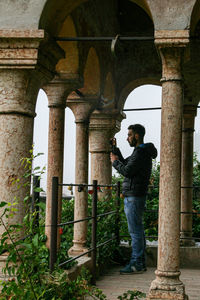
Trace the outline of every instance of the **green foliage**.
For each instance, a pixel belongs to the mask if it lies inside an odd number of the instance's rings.
[[[1,202],[1,206],[4,205],[4,211],[0,218],[0,224],[4,227],[5,231],[2,235],[0,246],[0,253],[4,253],[6,251],[7,255],[6,266],[2,271],[13,279],[1,282],[2,288],[2,295],[5,295],[5,300],[9,295],[13,299],[36,299],[37,293],[39,293],[39,287],[37,292],[35,286],[40,287],[41,285],[42,278],[48,269],[48,250],[45,245],[44,224],[44,207],[39,204],[41,216],[40,221],[41,230],[35,226],[36,211],[31,212],[30,206],[30,195],[24,198],[24,206],[26,209],[26,213],[22,224],[11,224],[11,218],[17,211],[18,202],[8,203],[6,204]],[[25,170],[22,178],[15,178],[12,183],[17,185],[18,189],[30,186],[30,177],[34,175],[31,168],[32,164],[32,160],[37,156],[33,156],[33,152],[31,149],[29,158],[20,160],[22,165],[23,165]],[[43,174],[44,168],[41,170],[36,170],[37,175],[39,174]]]
[[[114,236],[116,227],[115,226],[115,221],[116,215],[112,214],[98,219],[97,230],[97,238],[98,244],[102,243],[106,241]],[[72,242],[73,238],[73,225],[69,225],[67,226],[63,226],[62,230],[61,241],[61,247],[59,251],[60,255],[60,262],[66,261],[66,254],[69,249],[73,244]],[[112,261],[115,254],[117,248],[115,240],[108,244],[103,246],[97,250],[97,263],[102,265],[107,263],[108,261]],[[112,211],[116,210],[116,191],[114,190],[111,192],[113,193],[112,197],[106,198],[99,201],[98,200],[97,215]],[[62,222],[73,221],[74,209],[74,199],[69,200],[63,200],[62,213]],[[90,248],[91,246],[92,224],[89,220],[88,225],[87,240],[86,247]],[[92,196],[88,194],[88,216],[92,216]]]
[[[3,271],[9,278],[7,281],[1,281],[1,299],[19,300],[33,299],[50,300],[83,299],[84,295],[89,295],[94,299],[105,299],[105,295],[98,289],[89,284],[90,278],[87,272],[83,270],[81,275],[75,280],[71,281],[68,278],[65,270],[56,267],[54,272],[50,274],[48,266],[49,256],[49,252],[45,245],[46,239],[44,230],[45,210],[45,206],[43,202],[38,205],[40,211],[39,228],[36,224],[35,220],[37,215],[37,211],[31,212],[30,196],[29,195],[24,198],[24,205],[26,208],[26,213],[22,224],[11,225],[10,220],[17,209],[17,200],[12,203],[0,202],[0,207],[4,210],[0,218],[0,224],[5,230],[2,236],[0,244],[0,253],[7,253],[6,265]],[[25,168],[25,172],[22,179],[14,179],[12,184],[17,184],[18,188],[30,187],[30,177],[36,174],[40,176],[44,173],[44,169],[40,170],[37,166],[32,172],[32,162],[35,157],[31,149],[29,158],[22,159],[22,164]],[[62,248],[58,258],[57,264],[61,261],[63,257],[67,258],[67,252],[65,248],[65,256]],[[70,203],[64,204],[65,212],[65,217],[68,213],[68,208],[74,206]],[[72,234],[70,234],[66,242],[70,244],[72,240]],[[42,189],[33,187],[35,191],[40,192]],[[67,247],[64,242],[63,247]],[[74,215],[72,213],[69,217]]]
[[[68,258],[67,251],[72,247],[73,243],[73,225],[66,225],[68,226],[64,226],[60,227],[59,232],[61,239],[60,247],[58,253],[57,263],[59,264],[67,260]],[[74,199],[70,199],[72,200],[62,200],[62,214],[61,223],[72,221],[74,220]],[[63,268],[67,269],[76,264],[76,261],[73,262],[69,264],[63,266],[65,267]]]
[[[127,292],[123,293],[123,295],[122,296],[118,296],[117,300],[118,299],[123,300],[125,299],[132,300],[146,297],[146,294],[141,292],[137,290],[132,290],[134,291],[128,290]]]
[[[1,299],[53,299],[83,299],[84,295],[89,295],[95,299],[106,299],[102,292],[89,284],[90,279],[86,272],[73,281],[69,281],[65,270],[57,267],[59,263],[68,260],[67,252],[73,244],[73,225],[64,226],[60,229],[61,239],[61,246],[58,255],[55,271],[50,275],[48,265],[49,254],[45,244],[46,240],[44,223],[45,219],[45,203],[39,203],[40,215],[39,228],[35,226],[36,211],[31,212],[30,207],[30,195],[24,198],[24,205],[26,208],[26,214],[22,224],[8,225],[8,221],[16,214],[19,198],[10,203],[0,202],[0,208],[4,210],[0,218],[0,222],[5,228],[0,244],[0,253],[7,251],[8,255],[4,272],[12,278],[5,282],[1,282],[2,288]],[[146,209],[152,212],[145,212],[144,218],[145,232],[147,236],[156,236],[158,233],[158,213],[159,183],[160,165],[154,163],[152,171],[151,182],[152,187],[150,186],[147,199]],[[112,214],[99,219],[97,227],[97,237],[98,245],[113,237],[116,231],[116,215]],[[103,265],[113,261],[120,261],[119,248],[115,241],[101,247],[97,252],[97,263]],[[18,188],[30,186],[30,177],[36,174],[40,176],[44,173],[44,167],[41,171],[37,166],[32,172],[32,160],[35,158],[31,150],[30,158],[21,160],[25,168],[25,172],[22,180],[14,178],[13,183],[17,184]],[[116,210],[116,193],[113,189],[112,196],[98,201],[98,214]],[[74,205],[74,199],[69,200],[63,200],[62,211],[62,218],[61,222],[73,221]],[[120,203],[120,236],[124,235],[129,236],[128,231],[126,218],[124,212],[123,199],[121,196]],[[193,186],[200,186],[200,164],[195,154],[194,159],[193,182]],[[117,299],[138,299],[146,296],[138,291],[128,291]],[[193,217],[193,236],[200,237],[200,213]],[[193,195],[193,211],[200,211],[200,189],[195,189]],[[91,220],[88,224],[87,248],[91,248]],[[88,216],[92,215],[92,198],[90,194],[88,197]],[[122,176],[114,176],[112,184],[116,184],[119,181],[123,181]],[[20,240],[22,230],[25,238]],[[34,188],[38,193],[42,190],[38,188]],[[123,240],[130,240],[129,237],[124,237]],[[72,263],[67,266],[71,267]]]
[[[160,164],[158,163],[159,164],[153,163],[152,173],[150,181],[149,191],[148,192],[146,204],[146,211],[144,214],[144,224],[145,232],[146,236],[157,236],[158,234],[158,218],[159,198],[159,182],[160,168]],[[147,239],[151,240],[153,239],[149,238]],[[152,211],[147,211],[150,210]]]
[[[195,186],[199,188],[195,188],[193,192],[193,212],[200,212],[200,163],[197,158],[197,156],[198,155],[194,154],[193,162],[193,186]],[[196,214],[194,215],[193,216],[193,226],[192,230],[193,232],[193,236],[196,237],[200,238],[200,214]]]
[[[122,239],[125,241],[130,241],[130,237],[128,231],[128,227],[126,217],[124,211],[124,199],[121,193],[120,202],[120,212],[119,210],[120,216],[120,236],[124,238]],[[121,175],[117,175],[119,176],[114,175],[112,178],[112,183],[116,185],[119,180],[122,188],[123,176]]]
[[[116,218],[116,214],[112,214],[98,218],[97,229],[97,243],[98,245],[114,237],[116,228],[115,222]],[[97,249],[97,261],[98,265],[106,265],[109,261],[111,262],[112,261],[116,251],[116,242],[114,239],[113,241],[105,245],[104,245]],[[97,215],[99,215],[108,212],[115,211],[116,209],[116,197],[114,196],[110,196],[112,197],[105,197],[105,198],[98,201],[97,210]],[[89,222],[88,231],[87,246],[91,245],[91,241],[92,225],[91,221]],[[92,211],[92,198],[89,194],[88,201],[88,213],[91,217]],[[115,190],[113,193],[115,196]]]
[[[80,275],[76,280],[69,280],[67,275],[64,271],[60,269],[53,272],[52,274],[46,273],[43,277],[40,283],[36,284],[34,281],[32,286],[24,281],[24,283],[19,289],[19,283],[14,278],[12,279],[4,285],[1,295],[1,300],[6,300],[10,297],[9,299],[16,300],[20,299],[21,300],[36,300],[50,300],[48,299],[57,300],[73,300],[84,299],[84,296],[90,296],[94,299],[98,299],[102,300],[107,298],[106,297],[101,290],[89,284],[90,278],[87,271],[83,269]]]

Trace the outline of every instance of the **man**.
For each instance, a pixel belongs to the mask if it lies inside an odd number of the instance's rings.
[[[127,140],[130,146],[135,148],[131,156],[125,159],[123,157],[120,151],[116,146],[116,139],[112,140],[114,145],[113,150],[110,155],[113,167],[124,177],[122,192],[124,196],[124,210],[126,215],[129,231],[132,241],[132,252],[129,264],[119,271],[123,274],[141,273],[146,270],[145,255],[145,250],[146,244],[143,225],[143,215],[145,207],[146,198],[152,167],[152,158],[156,158],[157,154],[157,150],[152,143],[144,143],[145,128],[139,124],[138,124],[128,126],[128,135]]]

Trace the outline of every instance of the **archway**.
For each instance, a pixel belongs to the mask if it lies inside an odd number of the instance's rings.
[[[121,131],[115,135],[117,139],[119,147],[121,148],[124,154],[124,158],[131,154],[131,150],[126,140],[127,136],[127,129],[129,125],[138,123],[143,125],[146,129],[145,142],[153,142],[158,150],[158,154],[160,151],[160,139],[161,117],[161,109],[157,110],[125,111],[126,115],[126,119],[123,120],[121,126]],[[136,88],[130,92],[125,101],[124,109],[149,108],[161,107],[161,86],[152,85],[146,84],[148,85],[143,85]],[[158,155],[157,162],[160,158]]]

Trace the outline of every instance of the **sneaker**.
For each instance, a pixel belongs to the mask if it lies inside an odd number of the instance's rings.
[[[120,274],[139,274],[143,273],[143,269],[138,269],[133,265],[127,264],[129,265],[127,265],[123,268],[120,270]]]

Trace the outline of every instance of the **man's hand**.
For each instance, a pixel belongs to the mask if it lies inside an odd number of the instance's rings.
[[[111,137],[110,142],[111,145],[116,147],[117,146],[117,142],[116,138],[112,138]]]
[[[110,155],[111,162],[113,163],[114,161],[119,159],[119,157],[111,152]]]

